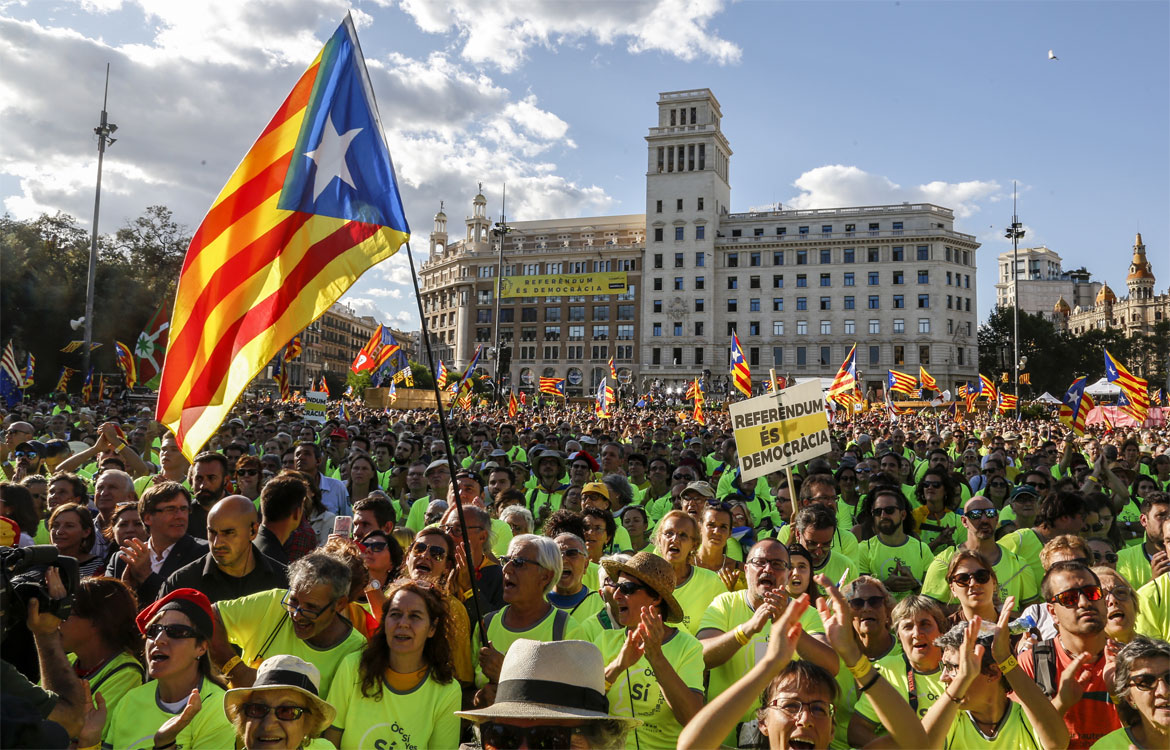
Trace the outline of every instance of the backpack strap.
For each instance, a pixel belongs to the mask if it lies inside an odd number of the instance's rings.
[[[1056,695],[1057,691],[1056,668],[1056,660],[1053,640],[1047,640],[1037,643],[1033,648],[1035,680],[1045,694],[1050,698]]]
[[[554,616],[552,639],[554,641],[560,641],[564,640],[565,632],[570,619],[570,615],[568,611],[556,609]]]
[[[122,671],[129,669],[133,669],[138,672],[140,677],[145,677],[145,672],[142,666],[136,661],[130,661],[122,664],[102,676],[90,685],[91,692],[98,692],[102,685],[115,675]]]

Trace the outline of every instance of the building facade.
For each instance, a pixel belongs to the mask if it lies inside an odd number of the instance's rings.
[[[336,303],[304,331],[302,360],[303,374],[305,378],[304,385],[319,383],[322,374],[326,372],[345,378],[357,353],[369,340],[379,324],[373,317],[357,315],[347,304]],[[295,366],[290,370],[295,388],[297,384]]]
[[[420,268],[420,288],[434,355],[456,371],[463,371],[481,346],[487,353],[480,363],[487,372],[495,373],[494,349],[511,350],[502,385],[516,384],[520,391],[535,392],[541,377],[565,377],[567,396],[591,394],[608,371],[608,361],[612,355],[622,383],[634,382],[640,324],[638,302],[641,287],[644,221],[642,215],[508,222],[501,259],[499,237],[486,213],[486,198],[480,193],[474,198],[464,237],[450,241],[446,214],[440,209],[430,239],[430,257]],[[506,277],[611,272],[626,272],[627,290],[624,294],[511,298],[496,299],[496,280],[500,272]]]
[[[1070,308],[1092,306],[1102,286],[1101,282],[1092,281],[1089,272],[1084,268],[1068,271],[1063,270],[1061,255],[1044,246],[1033,248],[1019,248],[1017,263],[1018,283],[1012,276],[1013,251],[1005,251],[998,256],[998,271],[996,287],[996,304],[1000,307],[1015,307],[1015,282],[1019,288],[1019,310],[1055,320],[1062,303]]]
[[[715,392],[726,391],[731,336],[737,333],[758,389],[771,370],[789,378],[832,378],[851,347],[857,344],[857,366],[867,387],[880,391],[889,368],[915,373],[921,364],[947,389],[977,376],[976,237],[954,231],[953,211],[927,203],[824,209],[731,213],[731,148],[721,129],[722,111],[710,89],[660,93],[656,122],[647,135],[646,214],[510,223],[504,249],[503,274],[526,275],[624,270],[629,273],[630,291],[617,297],[502,299],[497,321],[494,296],[498,241],[482,194],[475,196],[463,238],[450,240],[445,212],[436,214],[430,256],[420,272],[424,308],[436,355],[459,370],[471,360],[477,345],[490,346],[496,340],[513,346],[509,372],[523,389],[532,390],[541,375],[567,377],[570,395],[584,395],[597,385],[612,353],[624,380],[641,390],[678,388],[701,373]]]
[[[1075,334],[1080,334],[1092,329],[1121,329],[1127,336],[1153,333],[1156,325],[1170,319],[1170,292],[1155,293],[1156,278],[1140,233],[1137,233],[1132,251],[1131,262],[1126,280],[1128,296],[1120,299],[1107,284],[1101,286],[1092,304],[1083,306],[1056,305],[1052,312],[1063,328]]]

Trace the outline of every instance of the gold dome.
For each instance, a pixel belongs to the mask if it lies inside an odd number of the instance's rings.
[[[1064,299],[1061,295],[1054,306],[1054,312],[1066,316],[1070,315],[1071,309],[1068,303]]]
[[[1113,305],[1118,299],[1106,282],[1101,288],[1096,298],[1096,305]]]

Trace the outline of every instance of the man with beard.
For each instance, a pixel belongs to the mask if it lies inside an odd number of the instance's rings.
[[[188,534],[189,515],[192,503],[189,491],[178,483],[165,482],[149,486],[139,501],[140,517],[149,530],[149,537],[145,543],[133,538],[110,558],[106,572],[107,576],[121,579],[136,591],[139,605],[143,607],[154,601],[162,584],[174,572],[207,552],[207,543]]]
[[[857,577],[859,569],[855,560],[832,548],[834,535],[837,533],[835,511],[835,507],[815,503],[800,510],[793,520],[792,525],[795,529],[794,542],[803,545],[810,553],[813,573],[823,575],[837,583],[846,583]]]
[[[263,590],[287,587],[286,567],[263,554],[254,543],[258,530],[258,519],[254,503],[243,495],[233,495],[220,500],[211,510],[207,517],[207,535],[210,548],[206,555],[175,571],[162,586],[159,593],[161,597],[176,589],[193,588],[205,593],[211,602],[237,598]]]
[[[913,530],[913,520],[910,516],[904,496],[895,486],[887,485],[871,490],[872,506],[876,535],[861,543],[858,558],[861,572],[875,577],[882,581],[896,601],[919,589],[934,555],[921,540],[908,534]]]
[[[1166,520],[1170,518],[1170,495],[1160,492],[1147,494],[1141,505],[1140,523],[1145,531],[1145,536],[1141,543],[1128,545],[1118,554],[1117,568],[1134,589],[1140,588],[1150,581],[1170,571],[1170,559],[1163,547],[1162,528]]]
[[[565,457],[558,451],[549,449],[541,452],[535,460],[536,485],[526,493],[526,505],[535,518],[539,519],[542,512],[547,514],[560,508],[565,491],[569,485],[561,482],[565,471]],[[548,511],[542,511],[546,506]]]
[[[946,578],[949,562],[958,549],[970,549],[980,552],[992,565],[1000,586],[1001,598],[1012,594],[1023,607],[1035,599],[1039,591],[1031,568],[1015,553],[996,541],[995,536],[998,516],[998,512],[991,500],[981,495],[977,495],[965,503],[962,514],[962,522],[967,530],[967,539],[958,547],[950,547],[940,550],[928,567],[922,587],[922,593],[943,604],[944,608],[957,604]]]
[[[1084,563],[1070,561],[1053,563],[1040,585],[1048,609],[1057,624],[1058,634],[1054,639],[1039,642],[1032,649],[1021,652],[1018,665],[1038,683],[1064,718],[1070,737],[1069,750],[1087,750],[1099,739],[1120,727],[1120,722],[1109,698],[1110,683],[1103,678],[1106,665],[1106,604],[1098,577]],[[1065,671],[1075,660],[1081,667],[1070,676]]]
[[[745,567],[747,578],[747,589],[718,594],[701,616],[697,636],[703,647],[704,666],[710,671],[707,700],[712,700],[745,676],[766,650],[773,624],[787,609],[789,602],[786,586],[789,573],[789,556],[785,546],[775,539],[763,539],[750,549]],[[796,646],[799,657],[813,662],[835,675],[839,668],[839,659],[831,647],[812,636],[810,632],[823,632],[823,626],[815,611],[810,608],[801,619],[804,629]],[[732,747],[741,746],[740,738],[754,734],[754,727],[741,735],[743,724],[753,724],[754,708],[744,714],[736,732],[723,743]]]
[[[338,515],[352,515],[346,486],[339,479],[323,475],[320,470],[322,456],[321,449],[317,444],[303,441],[297,444],[294,453],[294,468],[306,476],[312,488],[320,493],[321,502],[328,511]]]
[[[197,538],[204,539],[206,534],[206,526],[207,514],[215,504],[227,494],[226,483],[229,470],[228,460],[223,454],[207,452],[196,456],[193,466],[193,476],[192,485],[194,501],[191,508],[189,527],[189,533]]]

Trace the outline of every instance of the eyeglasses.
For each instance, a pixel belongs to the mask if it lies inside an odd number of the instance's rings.
[[[884,604],[885,600],[885,596],[876,595],[876,596],[852,598],[848,600],[851,607],[856,610],[860,610],[867,606],[871,608],[876,608]]]
[[[166,625],[157,623],[148,626],[145,631],[146,637],[151,640],[158,640],[160,636],[164,633],[171,639],[193,639],[198,638],[198,633],[193,627],[180,624],[174,624]]]
[[[690,482],[695,481],[695,477],[689,474],[685,473],[676,473],[672,475],[672,479],[680,481],[686,481]]]
[[[768,703],[766,707],[778,709],[793,719],[798,718],[802,712],[807,711],[814,720],[825,720],[834,716],[835,712],[832,704],[824,701],[803,702],[795,699],[779,699]]]
[[[457,524],[448,524],[440,527],[443,531],[452,536],[462,536],[461,527]],[[481,530],[485,527],[476,525],[477,526],[466,526],[467,531]]]
[[[989,508],[985,509],[973,509],[961,512],[963,513],[960,514],[974,521],[980,520],[982,518],[994,519],[998,517],[999,511],[995,508]]]
[[[161,507],[157,507],[150,512],[163,515],[186,514],[189,513],[189,505],[184,504],[182,505],[174,505]]]
[[[923,481],[920,485],[924,488],[941,488],[943,485],[941,481],[930,480],[928,481]]]
[[[617,584],[615,589],[624,595],[629,596],[639,591],[646,591],[651,594],[649,587],[641,583],[633,581],[624,581]]]
[[[1111,589],[1104,589],[1103,592],[1105,596],[1112,596],[1116,602],[1127,602],[1131,600],[1133,595],[1133,590],[1125,586],[1118,586]]]
[[[260,469],[237,469],[237,476],[256,476],[260,473]]]
[[[1111,552],[1100,553],[1094,550],[1093,555],[1094,563],[1099,563],[1103,561],[1110,564],[1114,564],[1118,562],[1119,557],[1117,553]]]
[[[1144,673],[1132,676],[1128,684],[1132,687],[1134,687],[1145,692],[1153,691],[1156,687],[1157,683],[1164,682],[1170,688],[1170,672],[1160,674],[1150,673]]]
[[[1102,587],[1098,585],[1088,585],[1081,587],[1067,590],[1053,596],[1048,601],[1051,603],[1059,604],[1067,608],[1073,608],[1077,606],[1082,595],[1089,601],[1097,601],[1101,599],[1103,595]]]
[[[790,568],[790,563],[784,560],[759,558],[753,558],[747,563],[761,569],[769,569],[776,572],[782,572]]]
[[[561,550],[562,557],[569,558],[573,558],[582,556],[586,553],[581,550],[576,548],[569,547]]]
[[[580,727],[555,725],[517,726],[495,722],[484,722],[479,725],[479,734],[482,745],[493,750],[506,750],[524,745],[533,750],[558,750],[570,747],[572,743],[572,737],[583,732]]]
[[[363,542],[362,545],[365,550],[375,553],[380,553],[385,551],[388,546],[388,542],[384,541],[373,541],[369,542]]]
[[[305,707],[290,705],[270,706],[266,704],[251,702],[242,704],[242,712],[247,718],[257,720],[265,718],[270,712],[274,712],[278,720],[288,722],[298,720],[309,709]]]
[[[301,617],[310,621],[313,621],[320,617],[337,600],[332,600],[323,607],[318,610],[309,609],[302,605],[294,605],[289,602],[291,591],[282,598],[281,603],[291,617]]]
[[[15,458],[36,458],[40,455],[35,451],[14,451],[12,455]]]
[[[498,558],[502,569],[511,563],[517,569],[522,570],[530,564],[537,565],[539,563],[535,560],[520,556],[501,556]]]
[[[447,550],[443,547],[436,545],[428,545],[424,542],[415,542],[411,548],[411,552],[418,555],[428,554],[433,560],[441,562],[446,558]]]
[[[991,579],[991,572],[986,569],[981,569],[971,573],[964,572],[956,574],[949,581],[963,588],[969,587],[972,581],[979,584],[987,584]]]
[[[895,505],[891,506],[874,507],[872,510],[872,516],[878,517],[895,514],[900,508]]]

